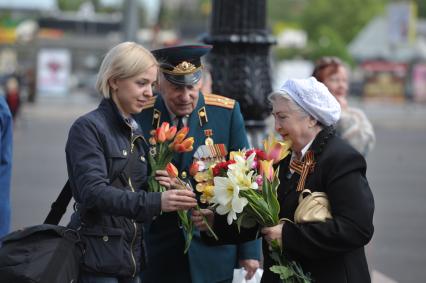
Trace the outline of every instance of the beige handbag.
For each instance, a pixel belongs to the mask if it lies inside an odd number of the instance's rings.
[[[324,222],[328,219],[331,219],[332,217],[330,210],[330,205],[326,193],[322,192],[312,192],[308,189],[304,189],[299,196],[299,203],[294,216],[295,223],[320,222]]]

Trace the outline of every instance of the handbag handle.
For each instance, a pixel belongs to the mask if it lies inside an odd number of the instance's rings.
[[[308,189],[304,189],[299,195],[299,203],[306,197],[308,196],[306,195],[311,195],[312,193],[312,191]]]

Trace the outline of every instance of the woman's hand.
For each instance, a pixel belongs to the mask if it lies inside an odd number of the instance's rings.
[[[193,192],[188,190],[169,190],[161,193],[161,210],[164,212],[168,212],[180,210],[187,210],[192,208],[197,205],[197,201]]]
[[[207,223],[212,228],[214,221],[214,212],[209,209],[202,209],[198,210],[193,210],[192,213],[191,219],[195,226],[196,227],[201,231],[208,231],[208,229]],[[206,223],[204,220],[204,216],[206,218],[207,224]]]
[[[174,179],[176,178],[171,178],[166,170],[156,170],[156,174],[155,178],[159,183],[160,185],[164,186],[167,190],[170,189],[175,182]]]
[[[248,280],[252,279],[252,278],[256,272],[256,271],[260,266],[260,264],[258,260],[252,259],[246,259],[242,260],[239,260],[239,265],[246,270],[247,274],[246,273],[245,279]]]
[[[282,232],[284,223],[282,223],[275,226],[269,227],[265,227],[261,229],[261,232],[264,238],[270,245],[273,240],[277,240],[280,246],[282,247]]]

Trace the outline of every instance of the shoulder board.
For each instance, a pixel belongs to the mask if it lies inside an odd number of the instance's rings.
[[[221,107],[229,109],[233,109],[234,108],[235,100],[230,98],[214,94],[205,94],[204,96],[206,105],[212,105]]]
[[[152,108],[154,105],[156,100],[156,96],[153,96],[152,98],[151,96],[143,107],[142,110],[149,109],[147,108]]]

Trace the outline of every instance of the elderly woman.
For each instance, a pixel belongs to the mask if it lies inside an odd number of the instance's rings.
[[[340,119],[336,125],[336,133],[345,140],[361,153],[365,156],[372,150],[375,144],[375,136],[373,127],[366,115],[361,109],[354,107],[350,107],[347,100],[349,85],[348,72],[346,67],[342,61],[336,57],[322,57],[316,62],[313,75],[318,81],[324,83],[340,104],[342,110]]]
[[[273,92],[269,97],[273,110],[276,131],[285,139],[293,140],[292,154],[280,162],[280,185],[278,189],[278,197],[280,204],[280,218],[287,218],[285,222],[273,227],[265,227],[261,229],[264,245],[265,269],[261,282],[268,283],[280,282],[280,278],[269,269],[274,263],[269,254],[268,244],[273,240],[278,240],[287,258],[298,261],[305,272],[310,272],[314,281],[319,283],[342,282],[371,282],[364,250],[364,246],[369,242],[373,234],[373,223],[374,200],[366,178],[366,162],[362,155],[337,136],[333,127],[339,119],[341,109],[338,102],[323,84],[312,78],[286,81],[279,91]],[[304,189],[326,193],[330,203],[332,218],[321,222],[294,223],[294,217],[300,193]],[[229,242],[247,240],[251,231],[245,231],[246,235],[230,235],[231,229],[226,228],[226,223],[222,225],[221,216],[215,215],[214,228],[223,242]],[[193,218],[197,226],[204,228],[198,216],[195,212]],[[208,218],[212,220],[210,213],[203,211]],[[311,166],[302,166],[310,162]]]

